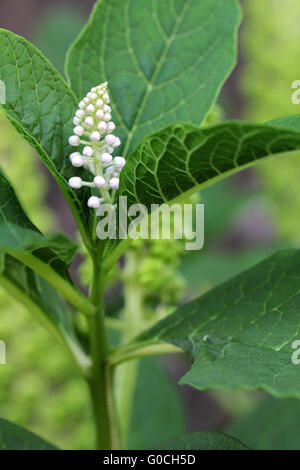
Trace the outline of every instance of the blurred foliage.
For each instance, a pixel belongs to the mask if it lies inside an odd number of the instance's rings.
[[[23,307],[15,302],[0,288],[0,338],[7,343],[7,365],[0,367],[0,416],[25,426],[62,448],[90,449],[94,439],[94,429],[89,402],[89,396],[85,384],[70,365],[60,349],[48,334],[30,315]],[[146,448],[151,440],[155,442],[156,425],[160,420],[163,434],[167,439],[183,431],[183,412],[179,396],[172,382],[168,377],[162,364],[156,359],[141,360],[136,399],[137,405],[131,424],[130,445]],[[17,134],[5,118],[1,116],[0,129],[2,137],[0,145],[0,163],[14,186],[30,217],[42,231],[52,230],[54,218],[44,204],[46,181],[41,172],[34,153]],[[70,10],[55,8],[42,17],[34,33],[35,43],[62,72],[66,50],[80,30],[85,20]],[[147,396],[141,390],[141,383],[147,379],[149,368],[157,371],[157,382],[147,384]],[[89,284],[90,272],[89,260],[81,266],[81,278],[85,286]],[[174,292],[172,276],[175,264],[165,272],[164,282],[169,283],[169,290]],[[151,410],[151,418],[141,430],[144,418],[144,398]],[[153,246],[153,257],[159,261],[159,253]],[[160,404],[156,395],[162,391],[164,392]],[[110,282],[115,281],[118,273],[114,272]],[[162,411],[165,418],[162,423],[161,418]],[[150,291],[156,289],[152,284]]]
[[[299,72],[299,54],[300,32],[299,26],[300,16],[300,8],[298,0],[270,0],[266,2],[259,0],[247,0],[242,3],[245,17],[241,37],[241,46],[243,61],[241,80],[241,87],[245,101],[244,118],[248,120],[261,121],[266,121],[278,116],[299,113],[300,107],[291,103],[292,91],[291,85],[294,80],[300,79]],[[287,238],[298,245],[300,241],[298,215],[300,211],[300,194],[298,190],[298,181],[300,177],[300,161],[292,157],[283,160],[275,159],[258,166],[256,170],[260,173],[264,188],[264,193],[269,201],[270,209],[277,224],[279,232],[283,238]]]
[[[294,399],[277,399],[273,397],[265,397],[259,401],[258,407],[254,410],[248,413],[242,418],[231,424],[228,430],[230,434],[240,439],[251,448],[262,450],[300,450],[299,422],[300,416],[300,400]]]
[[[0,288],[0,309],[1,313],[0,336],[7,344],[7,365],[0,367],[0,416],[25,426],[63,448],[89,449],[94,439],[94,432],[87,388],[75,370],[71,367],[60,348],[43,328],[31,317],[29,313]],[[46,188],[46,180],[42,173],[32,150],[24,142],[4,117],[0,116],[0,130],[2,138],[0,144],[0,164],[15,187],[24,206],[31,218],[42,231],[52,230],[54,218],[49,209],[45,209],[44,200]],[[33,36],[36,44],[62,72],[66,52],[70,44],[83,26],[86,19],[72,11],[57,7],[46,12],[39,21]]]
[[[47,7],[42,16],[36,24],[33,34],[32,41],[55,66],[63,74],[66,54],[69,46],[76,38],[85,24],[87,19],[87,15],[75,9],[71,10],[63,6],[56,5],[55,7]]]
[[[54,443],[65,448],[90,448],[93,441],[93,430],[88,393],[83,383],[52,339],[21,306],[0,289],[0,338],[7,342],[7,365],[0,367],[0,415],[27,427]],[[239,196],[231,178],[203,191],[201,198],[205,205],[205,233],[207,250],[183,256],[183,241],[154,241],[148,244],[138,242],[134,249],[139,251],[140,259],[137,274],[149,306],[163,301],[168,307],[195,291],[203,291],[215,284],[223,281],[271,253],[277,247],[261,248],[226,254],[211,250],[216,236],[221,236],[231,225],[251,195],[246,191],[239,191]],[[291,81],[298,79],[298,49],[300,10],[297,0],[263,2],[259,0],[247,0],[243,2],[245,17],[241,40],[244,62],[241,85],[245,99],[245,119],[265,121],[281,115],[300,112],[291,102]],[[183,411],[176,391],[161,365],[152,359],[141,361],[129,447],[144,447],[146,442],[155,442],[155,433],[159,420],[166,439],[180,433],[183,426]],[[53,216],[43,205],[46,182],[39,169],[34,154],[16,134],[9,123],[0,116],[0,129],[1,133],[0,152],[1,165],[15,187],[29,215],[41,230],[52,230]],[[300,209],[300,196],[297,190],[297,180],[300,175],[300,164],[291,157],[283,162],[276,159],[258,167],[264,186],[264,191],[283,239],[298,241],[298,213]],[[296,428],[299,404],[297,400],[270,400],[262,403],[261,408],[236,427],[235,435],[254,447],[287,448],[290,441],[299,448],[299,441],[297,437],[289,441],[289,426]],[[33,36],[35,43],[62,73],[65,55],[69,45],[77,35],[86,18],[72,10],[57,6],[46,11],[37,24]],[[210,125],[222,119],[224,111],[216,106],[207,117],[205,124]],[[84,284],[88,284],[90,267],[87,262],[81,267]],[[156,381],[146,386],[149,368],[157,369]],[[269,417],[275,415],[282,420],[282,433]],[[145,422],[145,406],[149,412],[149,419]],[[182,257],[181,270],[178,274],[178,267]],[[114,273],[114,281],[119,273]]]
[[[134,399],[134,407],[131,422],[128,446],[129,449],[152,449],[162,440],[170,439],[185,432],[184,413],[182,401],[177,389],[174,386],[173,382],[167,375],[164,367],[158,357],[148,357],[139,361],[139,371],[136,389]],[[147,416],[145,416],[145,410],[147,410]]]
[[[87,389],[75,370],[70,366],[61,349],[43,328],[31,317],[30,313],[0,288],[0,338],[7,343],[7,364],[0,367],[0,416],[31,429],[55,444],[68,448],[89,448],[93,439],[93,430]],[[0,130],[2,138],[0,144],[0,163],[16,189],[21,200],[31,218],[42,231],[53,228],[53,217],[50,211],[45,208],[44,201],[46,186],[46,180],[41,171],[35,154],[4,117],[0,115]]]

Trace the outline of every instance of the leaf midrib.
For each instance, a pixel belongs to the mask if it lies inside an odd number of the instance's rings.
[[[169,51],[170,46],[176,36],[176,34],[182,22],[186,12],[190,5],[191,0],[187,0],[184,5],[180,13],[177,17],[173,28],[170,35],[167,40],[165,45],[162,50],[158,60],[155,66],[151,77],[146,88],[145,92],[137,109],[138,109],[134,119],[125,144],[123,153],[125,157],[126,156],[132,140],[134,134],[138,126],[139,121],[154,85],[154,83],[161,69],[163,63]]]

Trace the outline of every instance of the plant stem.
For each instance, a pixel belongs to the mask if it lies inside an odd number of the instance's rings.
[[[134,253],[128,253],[126,256],[126,263],[124,271],[124,299],[125,303],[123,317],[123,326],[122,343],[127,343],[140,331],[142,322],[143,310],[143,294],[139,287],[135,281],[136,267],[136,261]],[[131,361],[120,366],[116,371],[116,393],[117,397],[118,413],[120,417],[120,428],[123,443],[126,444],[130,423],[133,406],[134,395],[138,369],[138,361]]]
[[[69,282],[59,275],[54,269],[32,254],[28,252],[8,252],[9,254],[23,263],[41,276],[51,285],[66,299],[79,311],[87,316],[93,316],[95,310],[93,306],[84,295]]]
[[[95,255],[93,262],[93,280],[91,290],[90,299],[92,303],[96,308],[96,315],[88,318],[90,330],[90,339],[92,362],[92,370],[89,385],[93,408],[96,427],[96,448],[103,450],[113,450],[119,447],[117,434],[118,428],[114,410],[111,369],[107,367],[106,358],[109,352],[109,345],[106,331],[103,304],[104,282],[101,278],[100,261]]]
[[[135,342],[130,343],[110,354],[107,359],[108,364],[113,367],[124,362],[149,356],[166,354],[185,353],[182,349],[176,346],[171,344],[158,341],[148,341],[150,342],[133,343]]]

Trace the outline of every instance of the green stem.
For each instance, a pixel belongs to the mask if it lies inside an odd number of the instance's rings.
[[[69,282],[56,273],[51,267],[29,252],[13,252],[9,254],[17,259],[33,270],[46,280],[51,285],[79,311],[87,316],[93,316],[95,312],[95,308],[82,293]]]
[[[112,353],[108,356],[107,361],[109,365],[114,367],[124,362],[149,356],[166,354],[185,353],[182,349],[174,345],[167,343],[149,341],[144,343],[130,343]]]
[[[119,445],[117,432],[118,428],[114,409],[112,383],[112,370],[107,367],[106,359],[109,352],[109,345],[106,331],[103,304],[104,282],[100,277],[100,260],[95,256],[93,263],[94,272],[90,298],[92,303],[96,308],[96,315],[92,317],[88,317],[88,321],[90,329],[90,339],[92,362],[92,369],[89,384],[93,408],[96,427],[96,449],[107,450],[117,449]]]
[[[41,306],[15,285],[4,276],[0,274],[0,284],[5,290],[11,294],[12,298],[18,301],[27,308],[30,313],[34,314],[60,344],[71,359],[76,368],[84,377],[88,375],[90,367],[90,361],[75,338],[59,324],[57,328],[55,326],[45,313]]]
[[[141,329],[143,314],[143,293],[135,281],[136,269],[136,260],[133,253],[126,254],[126,263],[124,271],[124,301],[125,303],[123,315],[123,326],[122,343],[126,343],[132,339]],[[133,406],[134,395],[138,370],[138,361],[131,361],[119,367],[116,371],[116,394],[118,409],[118,413],[120,417],[120,429],[123,443],[126,444],[129,429]]]

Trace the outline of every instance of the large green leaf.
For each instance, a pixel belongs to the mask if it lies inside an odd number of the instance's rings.
[[[153,328],[141,335],[138,340],[152,342],[166,341],[174,344],[191,353],[193,360],[192,369],[181,379],[181,383],[188,384],[201,390],[212,388],[221,388],[231,390],[240,388],[255,389],[264,389],[279,397],[300,397],[300,383],[299,368],[291,362],[293,350],[292,345],[294,340],[299,339],[300,283],[300,250],[285,250],[277,253],[262,262],[212,290],[201,297],[178,308],[176,312],[157,324]]]
[[[82,350],[80,345],[75,335],[67,314],[61,301],[55,289],[41,277],[15,258],[6,254],[0,252],[0,286],[17,301],[24,305],[33,316],[45,326],[52,335],[62,346],[73,361],[77,368],[80,363],[80,373],[88,366],[89,361]]]
[[[248,450],[250,449],[237,439],[228,435],[221,433],[203,431],[186,434],[168,441],[164,443],[156,449],[171,450]]]
[[[181,434],[184,430],[184,415],[183,404],[178,392],[173,384],[161,362],[156,358],[142,358],[139,363],[137,385],[134,400],[134,404],[128,439],[128,448],[133,450],[155,447],[159,442],[167,440]]]
[[[72,150],[67,138],[72,134],[72,120],[77,107],[74,94],[56,70],[38,50],[24,39],[8,31],[0,29],[0,80],[4,81],[6,88],[6,103],[1,106],[5,114],[18,131],[37,151],[43,161],[57,181],[67,200],[73,213],[84,239],[88,242],[88,224],[89,212],[85,207],[86,191],[78,192],[79,198],[69,186],[66,179],[74,175],[74,169],[70,163],[68,157]]]
[[[32,269],[43,277],[60,292],[79,310],[87,314],[91,313],[92,307],[74,285],[68,271],[68,267],[74,255],[76,249],[76,245],[64,235],[58,234],[51,237],[45,237],[33,224],[28,218],[21,205],[12,187],[4,175],[0,171],[0,252],[4,252],[16,258],[22,263]]]
[[[117,132],[123,143],[123,153],[128,154],[143,137],[177,120],[182,120],[197,124],[201,123],[214,102],[222,84],[234,65],[236,54],[236,31],[241,16],[236,0],[152,0],[101,0],[97,2],[88,24],[71,49],[67,61],[66,71],[73,89],[79,98],[83,97],[91,87],[108,80],[112,101],[113,118],[117,125]]]
[[[148,208],[153,204],[169,203],[184,197],[193,192],[198,191],[229,175],[254,164],[260,159],[286,153],[300,149],[300,132],[292,129],[286,129],[268,124],[251,124],[232,121],[201,129],[191,125],[182,123],[176,123],[144,139],[134,152],[130,156],[126,165],[122,171],[120,181],[120,195],[127,196],[128,204],[143,203]]]
[[[229,427],[228,432],[232,435],[246,443],[252,448],[260,450],[300,450],[299,422],[300,418],[300,401],[296,399],[277,399],[273,397],[265,397],[254,410],[234,421]]]
[[[58,450],[56,447],[35,434],[17,425],[6,420],[0,418],[0,450]]]
[[[176,123],[150,136],[145,137],[135,151],[131,153],[120,177],[120,184],[119,195],[127,197],[128,206],[138,203],[145,205],[150,213],[152,204],[173,203],[183,201],[194,192],[199,191],[230,175],[255,164],[263,159],[277,156],[282,158],[286,155],[293,155],[300,158],[300,132],[283,119],[280,123],[254,124],[231,121],[204,128],[199,128],[189,124],[181,123]],[[114,252],[119,240],[107,246],[107,266],[110,266],[123,251],[127,241],[123,241]]]
[[[34,225],[29,219],[23,209],[16,195],[14,190],[4,175],[0,172],[0,250],[12,253],[29,252],[31,256],[35,256],[44,263],[50,266],[60,275],[67,280],[71,282],[68,272],[68,267],[76,251],[76,245],[69,239],[63,235],[59,234],[49,237],[45,237]]]
[[[30,265],[37,261],[41,270],[47,270],[47,274],[55,272],[59,284],[73,292],[77,292],[68,273],[68,267],[74,255],[77,246],[64,235],[58,234],[51,237],[45,237],[31,222],[24,211],[12,187],[4,175],[0,171],[0,284],[17,300],[27,306],[28,310],[40,320],[63,345],[67,347],[68,352],[72,351],[72,357],[77,356],[80,362],[85,361],[84,356],[80,351],[80,347],[75,337],[71,324],[55,289],[25,264],[22,261],[25,256]]]

